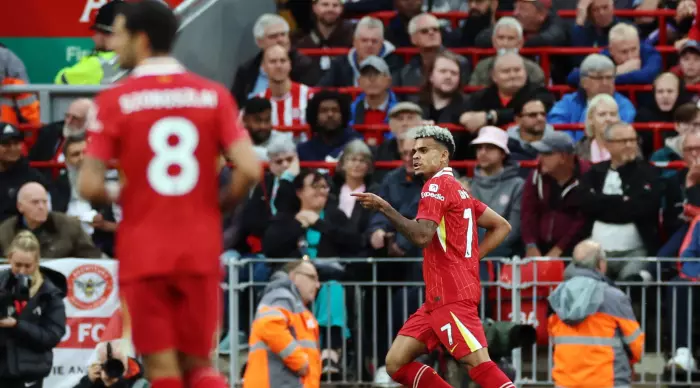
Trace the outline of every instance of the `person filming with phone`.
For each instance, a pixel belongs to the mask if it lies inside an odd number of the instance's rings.
[[[21,231],[14,238],[4,253],[8,259],[10,268],[0,271],[0,388],[42,388],[44,377],[49,375],[53,362],[53,349],[58,345],[65,333],[66,319],[65,307],[63,301],[67,288],[66,278],[60,273],[40,266],[40,243],[30,231]]]

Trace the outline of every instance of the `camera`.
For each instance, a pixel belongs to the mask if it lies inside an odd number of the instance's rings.
[[[122,378],[126,370],[124,365],[121,360],[113,357],[113,351],[111,343],[108,342],[106,345],[106,358],[105,362],[101,366],[103,371],[109,378],[116,379]]]
[[[22,274],[14,274],[4,290],[0,290],[0,319],[9,317],[15,314],[16,311],[14,302],[18,301],[20,302],[24,302],[28,301],[30,296],[31,278],[30,276]]]

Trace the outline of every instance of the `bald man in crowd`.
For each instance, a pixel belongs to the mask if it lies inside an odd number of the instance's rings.
[[[17,208],[20,215],[11,217],[0,224],[0,253],[5,254],[16,234],[23,230],[28,230],[34,233],[40,242],[42,258],[99,258],[103,255],[94,245],[90,237],[83,231],[80,220],[62,213],[49,211],[49,201],[48,194],[44,186],[36,182],[29,182],[22,186],[17,195]]]
[[[85,134],[89,115],[94,106],[93,100],[87,98],[78,98],[70,104],[64,115],[64,120],[48,124],[40,129],[36,134],[37,138],[29,152],[29,159],[32,161],[48,161],[53,160],[62,161],[62,148],[64,142],[67,137],[81,135]]]

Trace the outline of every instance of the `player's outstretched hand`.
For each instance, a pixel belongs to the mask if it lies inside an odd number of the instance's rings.
[[[353,193],[350,195],[357,197],[357,199],[364,208],[375,210],[381,210],[390,207],[387,201],[376,195],[371,193]]]

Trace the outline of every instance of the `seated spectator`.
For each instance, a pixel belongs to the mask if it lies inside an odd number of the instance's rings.
[[[524,47],[566,46],[569,42],[568,32],[565,25],[555,12],[551,10],[552,4],[552,0],[516,0],[513,15],[520,23],[523,29],[525,37]],[[481,31],[476,38],[476,46],[486,48],[491,47],[494,27]]]
[[[613,0],[579,0],[576,9],[576,17],[571,36],[571,45],[574,47],[608,47],[609,30],[621,21],[614,15],[615,9],[615,5]]]
[[[75,135],[81,135],[85,134],[86,130],[88,114],[93,107],[92,100],[85,98],[78,98],[71,103],[64,115],[64,121],[60,121],[48,124],[43,127],[36,133],[36,137],[34,143],[29,151],[28,157],[30,161],[54,161],[63,162],[63,143],[67,137]]]
[[[576,145],[576,153],[581,159],[595,163],[610,160],[610,154],[606,147],[605,132],[606,128],[611,124],[620,121],[620,118],[617,104],[613,98],[606,94],[602,94],[595,97],[590,101],[587,113],[584,130],[585,136],[578,141]]]
[[[683,156],[682,144],[683,140],[683,135],[695,131],[700,131],[700,108],[694,103],[687,103],[678,107],[675,111],[673,119],[676,135],[671,137],[666,137],[663,147],[655,151],[651,156],[650,160],[657,162],[668,162],[682,160]],[[668,177],[677,173],[673,170],[664,170],[661,176]]]
[[[472,193],[477,198],[507,220],[511,226],[511,231],[503,242],[488,255],[491,257],[509,257],[522,254],[522,245],[520,235],[521,203],[524,180],[519,176],[519,166],[509,159],[510,152],[507,145],[509,135],[498,127],[486,126],[479,131],[479,135],[471,144],[477,148],[476,155],[477,166],[474,171],[474,175],[469,185]],[[485,235],[485,229],[479,228],[479,235],[480,241]]]
[[[354,230],[345,214],[328,200],[329,194],[329,185],[324,176],[316,171],[306,170],[299,173],[293,182],[297,201],[293,211],[281,211],[272,218],[263,238],[263,250],[267,258],[308,257],[311,261],[339,257],[357,257],[361,250],[362,244],[361,235]],[[332,281],[323,284],[315,303],[320,332],[326,332],[330,329],[330,338],[325,338],[327,345],[323,346],[332,350],[321,356],[329,361],[328,370],[334,372],[339,370],[342,342],[349,337],[349,331],[343,332],[343,328],[348,328],[344,289],[339,283]]]
[[[148,383],[144,378],[144,371],[142,366],[136,358],[130,357],[121,344],[121,340],[106,342],[100,342],[96,348],[97,357],[88,367],[87,373],[74,388],[102,388],[106,387],[121,388],[130,388],[141,387]],[[123,365],[123,375],[119,377],[110,377],[104,367],[106,362],[111,359],[118,360]]]
[[[375,56],[370,56],[360,64],[360,70],[359,85],[362,91],[351,105],[351,115],[349,125],[363,124],[372,125],[379,125],[388,123],[388,112],[397,102],[397,97],[391,89],[392,78],[387,64],[382,58]],[[384,136],[380,132],[365,133],[365,140],[371,145],[378,145]]]
[[[638,111],[635,121],[640,123],[647,122],[674,122],[675,113],[679,107],[687,104],[696,105],[692,102],[692,96],[688,92],[682,80],[672,73],[668,72],[661,74],[655,81],[653,85],[654,100],[652,104],[646,104]],[[644,158],[648,160],[657,149],[654,142],[655,132],[648,131],[640,131],[639,135],[641,140],[642,154]],[[674,134],[670,131],[664,131],[660,134],[662,140],[666,140]]]
[[[445,50],[440,32],[440,25],[438,19],[432,15],[428,14],[420,14],[411,19],[408,26],[408,30],[410,35],[412,44],[419,50],[418,55],[413,56],[406,65],[401,68],[394,77],[394,86],[420,86],[424,81],[425,70],[429,68],[436,59],[437,54]],[[469,79],[471,68],[467,59],[461,56],[454,54],[459,60],[460,71],[462,79]]]
[[[553,101],[553,97],[546,88],[540,85],[534,85],[528,82],[523,58],[517,53],[508,52],[497,57],[493,63],[492,78],[495,84],[485,89],[475,92],[470,95],[465,108],[466,112],[461,115],[460,123],[466,127],[469,132],[473,133],[482,127],[487,125],[504,126],[514,121],[515,113],[513,108],[527,99],[536,96],[545,100],[550,105]]]
[[[498,20],[494,27],[491,39],[493,48],[497,50],[497,53],[511,52],[518,52],[524,45],[523,29],[518,20],[512,17],[503,17]],[[493,84],[491,73],[496,56],[481,58],[474,70],[469,81],[469,85],[476,86],[489,86]],[[540,85],[544,85],[545,80],[545,76],[543,71],[537,63],[527,58],[523,58],[528,80],[531,84]]]
[[[39,101],[34,93],[4,94],[0,92],[0,121],[14,125],[25,124],[41,125]],[[0,74],[2,74],[2,78],[0,78],[0,88],[5,85],[9,86],[13,85],[22,86],[30,83],[25,66],[21,59],[5,46],[0,46]]]
[[[521,233],[527,257],[567,257],[571,255],[573,248],[583,237],[586,219],[579,204],[582,194],[579,184],[580,177],[589,169],[589,163],[578,158],[574,152],[574,142],[568,134],[557,131],[532,144],[539,153],[538,166],[525,181],[521,207]]]
[[[357,198],[351,195],[353,193],[369,191],[372,181],[373,169],[374,169],[372,153],[369,147],[361,139],[356,139],[347,143],[338,161],[331,183],[331,194],[337,198],[338,204],[338,208],[346,215],[350,222],[350,227],[360,235],[364,233],[367,228],[371,214],[371,212],[355,202]]]
[[[355,138],[362,138],[360,134],[348,127],[350,116],[350,105],[345,96],[334,91],[324,90],[314,95],[306,109],[306,119],[310,127],[312,136],[308,141],[298,144],[297,149],[300,161],[313,161],[336,160],[346,143]]]
[[[93,242],[99,249],[110,257],[114,257],[114,238],[118,225],[115,219],[116,205],[102,205],[96,206],[80,197],[77,190],[78,172],[83,160],[87,143],[84,136],[69,136],[65,141],[63,150],[66,168],[62,170],[59,176],[52,186],[51,195],[52,211],[61,212],[80,220],[83,230],[91,237]]]
[[[408,28],[411,20],[422,12],[422,0],[394,0],[394,8],[396,11],[396,16],[389,21],[386,33],[386,39],[392,43],[397,47],[411,47],[411,37]]]
[[[318,85],[325,87],[343,87],[358,86],[359,75],[359,65],[367,58],[372,55],[381,57],[386,61],[392,73],[398,70],[403,64],[403,60],[394,53],[396,47],[391,43],[384,40],[384,24],[378,19],[372,17],[366,16],[359,21],[354,32],[353,47],[346,56],[340,56],[333,59],[330,68],[319,81]]]
[[[695,85],[700,84],[700,43],[693,40],[687,40],[681,47],[679,51],[679,64],[670,69],[672,72],[682,78],[686,85]]]
[[[29,166],[27,159],[22,156],[22,148],[23,134],[17,128],[10,124],[0,122],[0,222],[4,221],[12,216],[17,215],[17,194],[21,186],[28,182],[36,181],[44,184],[44,188],[49,186],[45,184],[45,178],[40,172]]]
[[[49,211],[48,193],[40,183],[30,182],[23,185],[18,192],[16,206],[21,216],[13,216],[0,223],[0,252],[8,249],[14,237],[22,230],[30,230],[37,238],[41,246],[42,258],[99,258],[103,255],[93,244],[89,236],[83,231],[79,220],[58,212]]]
[[[640,259],[656,253],[659,247],[658,221],[662,188],[659,174],[655,167],[640,159],[636,132],[632,126],[626,123],[616,123],[608,126],[604,134],[604,140],[611,159],[593,165],[581,179],[582,200],[581,205],[584,212],[593,224],[591,239],[599,243],[608,257],[619,258],[633,258],[629,261],[613,261],[608,263],[610,278],[624,281],[635,280],[651,280],[651,275],[646,271],[647,262]]]
[[[250,136],[257,156],[262,161],[268,161],[268,155],[267,148],[269,144],[279,138],[284,141],[293,142],[293,132],[283,132],[273,129],[272,118],[272,105],[269,100],[259,97],[254,97],[246,101],[242,111],[242,121]]]
[[[399,102],[390,109],[388,114],[389,118],[388,122],[390,130],[391,136],[383,141],[376,150],[374,159],[378,161],[389,161],[400,160],[401,156],[398,144],[399,138],[409,129],[417,126],[421,124],[422,120],[423,111],[421,107],[411,102]],[[382,180],[376,176],[381,171],[375,171],[374,178],[377,181]],[[382,178],[385,175],[381,174]]]
[[[272,107],[271,114],[273,126],[287,126],[304,124],[306,123],[304,114],[312,93],[310,89],[307,85],[294,82],[290,79],[291,63],[288,51],[283,46],[277,45],[272,45],[263,52],[262,69],[266,74],[268,78],[268,87],[256,96],[270,100]]]
[[[231,92],[238,103],[242,105],[248,98],[259,94],[268,88],[269,79],[265,70],[261,67],[264,51],[270,47],[276,45],[282,46],[288,53],[290,71],[289,77],[293,82],[310,85],[314,85],[318,82],[319,76],[317,68],[310,58],[291,48],[289,34],[290,28],[286,20],[276,14],[263,14],[257,20],[253,28],[253,34],[257,45],[261,51],[254,57],[239,66],[236,72]]]
[[[314,17],[314,24],[312,30],[307,34],[297,39],[295,47],[299,49],[318,49],[325,48],[352,47],[352,37],[355,29],[354,24],[349,20],[342,19],[344,0],[313,0],[312,10]],[[330,69],[331,61],[331,56],[322,56],[312,58],[318,68],[321,75]]]
[[[459,38],[457,47],[476,47],[475,40],[480,32],[487,29],[493,25],[497,8],[501,3],[496,3],[490,0],[467,0],[469,12],[467,18],[463,20],[461,28],[459,32]]]
[[[547,122],[553,124],[584,123],[586,120],[589,101],[599,94],[607,94],[613,96],[619,108],[619,115],[622,121],[631,123],[635,121],[636,109],[628,98],[615,91],[615,65],[611,59],[599,54],[590,54],[582,63],[580,69],[581,78],[578,91],[564,95],[562,99],[556,102],[548,115]],[[571,133],[575,141],[579,139],[584,135],[580,133]]]
[[[651,84],[662,69],[662,60],[661,55],[654,47],[640,41],[638,30],[634,26],[624,23],[618,23],[609,31],[609,47],[601,52],[601,54],[610,57],[615,65],[615,84],[620,85],[636,85]],[[576,85],[580,84],[581,72],[578,68],[568,75],[567,84]]]
[[[448,51],[443,51],[436,56],[435,60],[428,68],[426,72],[426,79],[419,92],[417,98],[417,102],[422,110],[424,119],[433,121],[437,123],[457,123],[466,103],[466,97],[462,91],[465,80],[461,76],[458,57],[454,54]]]
[[[545,105],[549,102],[537,97],[532,97],[515,107],[515,125],[508,128],[507,133],[509,137],[507,145],[510,151],[510,157],[514,160],[533,160],[537,158],[537,151],[530,145],[534,142],[542,140],[542,138],[554,132],[554,128],[546,121],[547,110],[552,106]]]

